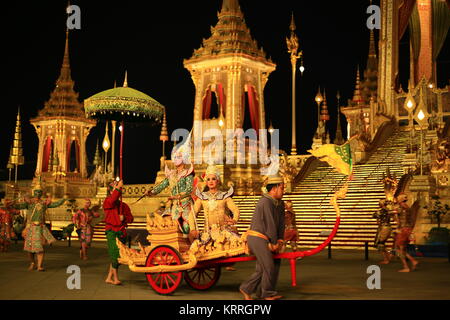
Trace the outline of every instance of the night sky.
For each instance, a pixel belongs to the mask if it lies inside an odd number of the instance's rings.
[[[70,1],[81,7],[81,30],[71,30],[69,40],[72,75],[80,102],[96,93],[113,87],[114,81],[121,85],[127,69],[129,86],[148,94],[166,107],[169,135],[175,128],[192,128],[195,89],[189,73],[183,66],[183,60],[191,57],[194,49],[199,48],[203,38],[210,37],[210,27],[215,25],[222,0],[170,1],[128,1],[120,2],[100,1]],[[368,0],[348,1],[278,1],[240,0],[240,4],[252,36],[278,66],[270,76],[265,91],[266,123],[271,119],[274,127],[280,129],[280,147],[289,153],[291,137],[291,69],[285,39],[289,35],[290,13],[294,12],[300,46],[304,54],[305,74],[297,77],[297,147],[302,155],[310,147],[317,123],[317,105],[313,101],[319,85],[326,89],[330,116],[331,137],[334,138],[336,123],[336,91],[341,91],[341,105],[345,104],[353,93],[357,65],[365,69],[369,40],[369,31],[366,27]],[[60,71],[64,50],[67,1],[33,1],[2,4],[2,46],[7,55],[3,60],[2,76],[6,84],[3,91],[2,108],[3,124],[0,128],[0,180],[7,179],[6,165],[13,136],[17,107],[21,106],[24,149],[26,164],[19,169],[19,178],[29,179],[33,176],[37,154],[38,140],[33,127],[29,123],[29,119],[35,117],[53,90]],[[153,183],[158,168],[162,149],[159,139],[160,127],[129,128],[125,135],[124,174],[125,183]],[[439,85],[443,86],[449,73],[449,45],[447,41],[438,60]],[[87,142],[89,163],[92,163],[97,139],[103,140],[104,124],[100,124],[92,130]],[[408,40],[403,39],[400,47],[408,54]],[[408,67],[408,57],[402,55],[400,65]],[[166,145],[166,154],[170,155],[172,143]]]

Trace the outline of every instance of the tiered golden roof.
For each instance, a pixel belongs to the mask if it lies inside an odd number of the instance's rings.
[[[351,104],[351,106],[362,106],[364,103],[361,92],[361,87],[360,74],[359,67],[358,65],[357,71],[355,87],[353,98],[350,102]]]
[[[251,36],[250,31],[245,22],[244,16],[239,5],[238,0],[224,0],[221,11],[218,14],[218,22],[215,27],[211,27],[211,37],[204,39],[202,45],[199,49],[195,50],[190,60],[200,60],[204,58],[208,59],[214,56],[233,54],[238,54],[266,62],[266,55],[262,48],[258,48],[258,44]]]
[[[15,131],[13,143],[12,152],[10,156],[10,160],[11,164],[16,165],[22,165],[24,164],[24,160],[22,144],[21,120],[20,117],[20,108],[17,115],[17,117]]]
[[[375,49],[375,45],[374,32],[372,29],[370,32],[370,36],[369,53],[366,68],[364,72],[364,79],[361,85],[361,91],[362,97],[366,105],[369,105],[372,95],[376,101],[377,96],[378,80],[378,61]]]
[[[61,117],[59,116],[81,118],[85,119],[85,116],[82,104],[78,100],[78,94],[74,90],[74,82],[71,77],[71,73],[69,57],[68,31],[67,29],[66,34],[65,50],[60,75],[56,82],[56,86],[49,99],[45,104],[44,108],[39,111],[37,118],[54,117]]]

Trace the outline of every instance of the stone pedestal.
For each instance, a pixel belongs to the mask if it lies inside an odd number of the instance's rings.
[[[409,187],[409,191],[414,192],[416,192],[426,196],[427,202],[428,202],[430,194],[434,194],[436,189],[435,180],[431,177],[427,175],[414,175]]]
[[[418,175],[414,177],[409,186],[409,191],[412,192],[414,200],[420,200],[420,208],[417,216],[416,223],[414,230],[413,229],[416,240],[415,239],[416,244],[425,244],[427,236],[430,229],[430,219],[427,213],[427,209],[424,208],[425,205],[430,203],[430,195],[434,194],[436,190],[435,180],[431,177],[426,175]]]
[[[414,171],[418,162],[417,158],[416,153],[406,153],[402,162],[403,170],[404,174],[407,174]]]

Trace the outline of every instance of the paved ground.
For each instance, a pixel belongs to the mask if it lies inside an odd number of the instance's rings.
[[[104,281],[109,263],[105,243],[94,243],[89,253],[91,260],[81,261],[78,256],[78,242],[74,241],[70,249],[65,242],[59,242],[47,250],[45,261],[46,272],[27,271],[28,263],[21,242],[11,247],[9,252],[0,254],[0,300],[22,299],[69,300],[75,299],[92,300],[113,300],[118,299],[145,300],[239,300],[242,296],[237,292],[238,285],[254,271],[254,262],[236,263],[237,271],[224,271],[217,285],[207,291],[196,291],[190,288],[183,282],[172,296],[160,296],[152,290],[143,274],[133,273],[125,266],[120,267],[120,275],[124,285],[118,286],[107,285]],[[396,261],[386,266],[381,266],[381,289],[369,290],[366,284],[368,276],[367,267],[377,263],[378,257],[375,252],[371,252],[369,261],[365,261],[363,251],[334,250],[333,259],[329,260],[325,251],[315,256],[297,261],[298,287],[291,287],[289,265],[287,261],[283,261],[277,290],[289,300],[298,300],[349,299],[355,300],[402,299],[450,299],[450,264],[446,258],[419,258],[420,264],[417,271],[409,273],[398,273],[400,262]],[[67,278],[71,275],[66,273],[68,265],[78,265],[81,269],[81,290],[69,290],[66,285]]]

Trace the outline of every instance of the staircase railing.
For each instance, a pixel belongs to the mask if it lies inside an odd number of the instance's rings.
[[[316,169],[319,165],[321,161],[315,157],[311,155],[305,162],[296,177],[294,178],[293,183],[293,184],[294,189],[296,185],[303,180]]]
[[[366,155],[363,162],[367,162],[372,155],[377,149],[383,145],[387,138],[391,136],[395,131],[398,126],[396,121],[394,119],[392,120],[383,122],[380,126],[375,136],[372,140],[366,151]]]
[[[379,167],[380,167],[384,164],[385,164],[386,159],[390,156],[393,151],[394,150],[390,150],[385,156],[382,160],[367,176],[362,179],[367,181],[366,182],[364,186],[365,188],[369,183],[368,184],[369,179],[374,173],[378,171]],[[330,194],[333,194],[340,187],[341,187],[342,182],[348,178],[345,176],[340,179],[338,183],[334,185],[333,189],[327,193],[325,197],[323,198],[322,199],[319,206],[320,210],[320,217],[321,215],[323,203],[328,197],[329,199]],[[357,206],[361,201],[360,199],[353,207],[353,208]]]

